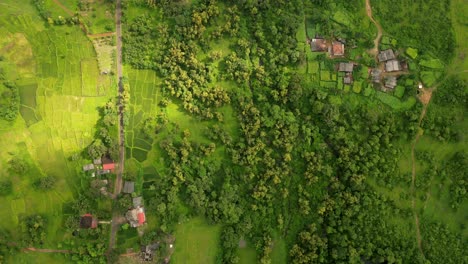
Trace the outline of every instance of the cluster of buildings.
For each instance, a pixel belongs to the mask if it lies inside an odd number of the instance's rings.
[[[108,174],[114,171],[116,166],[116,165],[113,160],[110,159],[106,157],[105,157],[93,160],[93,163],[87,164],[83,166],[83,171],[86,172],[91,172],[91,176],[94,177],[97,175],[101,175]]]
[[[307,40],[311,48],[312,52],[328,52],[329,56],[332,57],[343,57],[345,53],[345,46],[343,41],[339,40],[329,41],[321,37],[317,36],[315,38]]]
[[[137,197],[134,197],[132,200],[133,207],[126,212],[125,217],[126,218],[131,227],[138,227],[142,225],[146,222],[146,218],[145,211],[143,205],[143,200],[141,196]],[[134,191],[134,182],[129,181],[125,181],[123,191],[123,193],[128,194],[132,194]]]
[[[390,74],[385,74],[383,86],[389,89],[394,89],[397,85],[397,78],[400,72],[407,70],[408,67],[406,63],[398,60],[395,52],[391,49],[386,50],[380,51],[377,57],[379,63],[379,67],[370,70],[370,74],[371,80],[375,83],[382,83],[382,78],[383,80],[384,73],[392,73]]]

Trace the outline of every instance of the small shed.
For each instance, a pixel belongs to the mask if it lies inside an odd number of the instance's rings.
[[[101,158],[97,158],[99,159],[94,159],[93,162],[94,165],[101,165],[102,163],[102,162]]]
[[[385,83],[385,87],[390,89],[394,89],[397,85],[397,77],[395,76],[388,76],[387,78],[386,76]]]
[[[321,38],[313,38],[310,42],[311,51],[314,52],[326,52],[328,49],[327,41],[325,39]]]
[[[385,63],[385,71],[389,72],[400,71],[402,69],[398,60],[390,60]]]
[[[353,70],[354,65],[355,64],[351,63],[340,62],[338,66],[338,71],[343,72],[352,72]]]
[[[134,192],[134,182],[130,181],[125,181],[124,183],[123,192],[126,193],[130,194]]]
[[[141,196],[137,197],[136,197],[132,199],[133,203],[133,205],[136,209],[137,208],[142,206],[142,201],[143,201]]]
[[[378,58],[379,62],[384,62],[386,61],[395,59],[396,57],[392,49],[389,49],[382,51],[378,54]]]
[[[95,168],[93,164],[88,164],[83,166],[83,171],[87,171],[94,170]]]
[[[98,219],[90,214],[86,214],[82,216],[80,220],[80,228],[91,228],[93,229],[97,227],[98,223]]]

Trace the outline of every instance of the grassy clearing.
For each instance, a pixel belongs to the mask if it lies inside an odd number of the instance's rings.
[[[468,80],[468,74],[465,73],[468,71],[468,59],[466,59],[468,52],[468,44],[466,40],[468,39],[468,27],[466,22],[468,18],[468,6],[464,0],[452,0],[450,5],[451,9],[451,18],[455,36],[456,42],[455,58],[453,60],[448,72],[451,74],[456,74],[463,79]]]
[[[175,243],[175,251],[171,259],[171,262],[176,264],[183,263],[203,263],[207,264],[215,262],[218,251],[218,243],[221,230],[219,226],[210,226],[202,218],[195,218],[178,226],[175,232],[175,236],[177,239]]]

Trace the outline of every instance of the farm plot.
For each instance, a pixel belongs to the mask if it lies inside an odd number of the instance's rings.
[[[110,96],[114,96],[116,92],[103,96],[97,96],[96,86],[103,85],[106,91],[111,91],[109,87],[113,82],[110,76],[104,82],[100,82],[97,60],[92,44],[78,27],[62,27],[50,26],[45,28],[43,22],[29,1],[18,1],[4,0],[0,17],[1,34],[9,37],[0,41],[0,55],[3,55],[3,44],[18,43],[11,46],[10,51],[17,50],[17,56],[11,55],[4,56],[5,60],[17,74],[17,82],[20,94],[22,118],[18,118],[14,124],[7,128],[0,130],[0,179],[9,178],[13,183],[13,194],[0,198],[0,215],[7,217],[0,224],[2,228],[14,230],[14,239],[20,240],[21,232],[16,232],[19,228],[22,217],[33,214],[42,214],[47,220],[46,241],[43,246],[55,248],[67,235],[63,224],[65,220],[63,204],[68,204],[82,191],[83,183],[90,180],[79,175],[83,160],[70,161],[70,156],[83,151],[91,142],[96,131],[94,126],[99,118],[97,107],[103,106]],[[22,175],[10,175],[8,161],[14,157],[19,157],[29,164],[29,170]],[[56,177],[57,181],[53,191],[38,191],[32,185],[38,178],[46,175]],[[28,253],[20,253],[11,262],[26,261]],[[95,97],[81,97],[88,94]],[[88,91],[89,86],[95,88]]]

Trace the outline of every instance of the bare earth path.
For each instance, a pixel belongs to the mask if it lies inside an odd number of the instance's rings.
[[[39,252],[46,253],[72,253],[72,251],[68,250],[64,250],[48,249],[39,249],[32,247],[28,248],[25,248],[22,250],[27,251]]]
[[[372,12],[372,8],[370,2],[370,0],[366,0],[366,11],[367,15],[372,22],[374,23],[377,28],[378,32],[376,37],[374,40],[374,48],[373,48],[367,52],[370,52],[368,53],[374,56],[377,62],[377,60],[378,50],[380,41],[382,36],[383,31],[381,26],[373,17]]]
[[[421,135],[422,134],[418,131],[416,135],[415,139],[411,147],[412,171],[411,191],[412,195],[412,207],[414,216],[416,231],[416,236],[418,247],[420,252],[425,259],[424,251],[423,253],[421,242],[420,226],[415,204],[416,203],[415,198],[416,196],[415,191],[416,169],[415,151],[415,147]],[[423,88],[425,89],[421,89],[421,93],[419,97],[420,100],[423,104],[423,109],[420,116],[418,124],[419,129],[423,120],[426,114],[428,105],[429,105],[432,95],[433,89]]]
[[[68,15],[72,16],[75,14],[72,11],[65,6],[59,1],[57,0],[53,0],[59,7],[65,11]]]
[[[121,102],[121,96],[123,91],[122,78],[122,57],[121,53],[122,49],[121,36],[121,17],[122,13],[121,8],[121,0],[117,0],[116,3],[115,19],[116,25],[116,39],[117,47],[116,51],[117,59],[116,58],[117,66],[117,75],[119,82],[118,86],[119,92],[119,136],[119,164],[116,177],[114,189],[114,199],[118,199],[117,198],[121,191],[122,183],[122,176],[124,169],[124,159],[125,155],[124,140],[124,133],[123,110],[123,106]],[[122,216],[118,212],[114,211],[112,215],[112,220],[110,237],[109,244],[109,250],[112,250],[115,246],[116,235],[120,225],[122,221]]]

